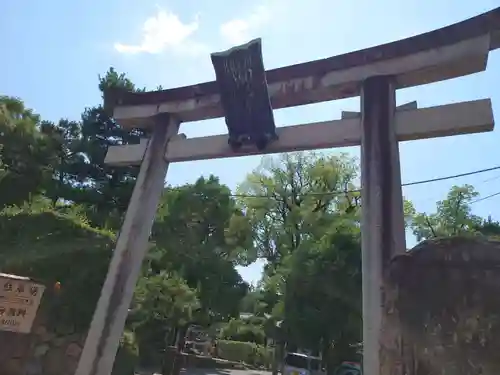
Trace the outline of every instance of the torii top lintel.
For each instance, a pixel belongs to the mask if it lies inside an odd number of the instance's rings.
[[[359,95],[360,82],[369,76],[383,74],[395,75],[397,87],[402,88],[435,82],[478,72],[485,69],[489,51],[500,48],[500,6],[490,11],[461,22],[429,32],[397,41],[353,52],[318,60],[283,67],[266,71],[269,93],[273,109],[283,108],[350,97]],[[216,81],[211,81],[198,84],[159,91],[141,92],[129,92],[114,90],[105,93],[105,107],[113,109],[114,118],[124,127],[147,127],[151,125],[150,118],[159,113],[173,113],[182,121],[196,121],[224,116]]]

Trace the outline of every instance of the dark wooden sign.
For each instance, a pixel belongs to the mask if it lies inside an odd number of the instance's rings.
[[[256,145],[259,150],[264,149],[269,142],[277,139],[276,129],[268,89],[262,54],[261,39],[255,39],[244,45],[238,46],[223,52],[210,54],[216,75],[216,81],[219,87],[221,102],[224,111],[226,124],[228,128],[229,136],[228,142],[234,150],[238,150],[244,145]]]

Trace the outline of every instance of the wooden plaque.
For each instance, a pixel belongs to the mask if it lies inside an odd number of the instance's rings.
[[[235,47],[223,52],[211,54],[211,59],[215,70],[217,83],[219,87],[221,102],[225,115],[225,119],[229,134],[228,142],[235,151],[246,144],[256,145],[259,150],[264,149],[269,142],[277,139],[276,129],[268,89],[262,55],[261,40],[255,39],[244,45]]]
[[[22,277],[8,274],[0,273],[0,330],[21,333],[29,333],[36,315],[45,286],[36,283],[26,277]]]

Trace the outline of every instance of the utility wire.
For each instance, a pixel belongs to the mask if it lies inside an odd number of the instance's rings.
[[[481,198],[479,198],[470,202],[470,204],[478,203],[479,202],[492,198],[496,196],[500,196],[500,192],[497,192]]]
[[[410,186],[424,184],[434,182],[441,181],[458,178],[483,173],[500,169],[500,166],[495,166],[497,167],[494,167],[478,170],[473,171],[459,174],[447,176],[431,179],[418,181],[407,183],[402,184],[402,186]]]
[[[439,177],[431,179],[422,180],[405,183],[402,184],[403,187],[407,186],[411,186],[425,184],[429,183],[442,181],[464,177],[478,174],[492,171],[500,169],[500,166],[496,166],[494,167],[488,168],[452,175]],[[347,190],[343,191],[341,190],[325,192],[312,192],[304,194],[303,196],[317,196],[338,195],[352,193],[357,193],[361,192],[361,189],[355,189],[351,190]],[[273,197],[265,195],[235,194],[230,194],[231,197],[240,198],[258,198],[273,199]],[[499,192],[478,199],[471,202],[471,203],[475,203],[492,198],[496,196],[500,195],[500,192]]]
[[[491,177],[482,181],[483,183],[490,182],[495,180],[500,179],[500,175],[495,175],[497,176]]]

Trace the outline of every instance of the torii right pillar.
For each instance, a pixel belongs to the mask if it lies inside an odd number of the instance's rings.
[[[370,77],[363,82],[361,91],[362,133],[361,156],[362,174],[362,250],[363,284],[363,375],[500,375],[500,268],[500,241],[489,240],[483,237],[456,237],[426,241],[406,252],[403,205],[398,144],[394,127],[395,103],[395,88],[393,78],[386,76]]]
[[[393,78],[389,76],[375,76],[367,79],[362,83],[361,98],[361,125],[362,129],[361,150],[361,175],[362,225],[363,323],[363,361],[364,375],[403,375],[402,352],[402,339],[398,319],[389,314],[387,303],[392,299],[388,296],[394,289],[387,276],[390,263],[393,256],[404,253],[406,249],[402,193],[398,143],[395,130],[395,88]]]

